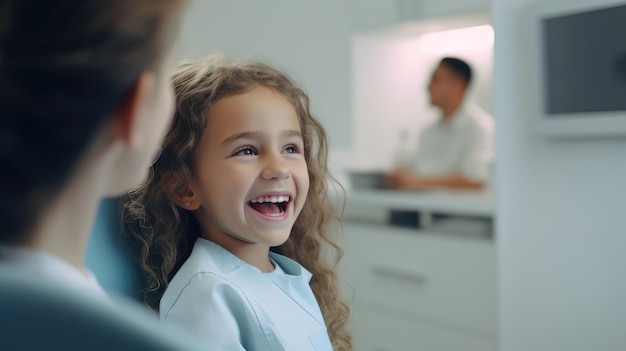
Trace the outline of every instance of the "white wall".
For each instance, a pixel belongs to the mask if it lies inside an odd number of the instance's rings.
[[[396,21],[395,4],[390,1],[366,0],[327,0],[305,1],[279,0],[266,1],[252,0],[194,0],[188,9],[183,26],[182,37],[182,56],[201,57],[209,53],[220,52],[235,57],[251,57],[263,60],[287,72],[308,92],[311,99],[313,113],[326,127],[332,148],[348,148],[352,147],[350,76],[350,38],[354,33],[390,24]]]
[[[396,6],[398,13],[398,18],[402,20],[410,20],[440,17],[454,15],[464,15],[468,13],[484,12],[489,9],[491,3],[490,0],[395,0]]]
[[[537,136],[531,126],[533,107],[529,105],[531,89],[529,85],[525,34],[529,28],[524,16],[532,0],[494,0],[492,15],[496,33],[494,82],[495,86],[494,105],[497,125],[496,148],[498,155],[496,174],[498,217],[497,230],[500,301],[500,351],[585,350],[624,350],[626,346],[626,232],[626,196],[626,138],[554,141]],[[592,3],[602,0],[588,0]]]

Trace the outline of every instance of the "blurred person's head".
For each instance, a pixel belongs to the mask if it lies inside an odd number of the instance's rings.
[[[30,241],[39,221],[69,185],[98,174],[98,187],[84,187],[83,192],[95,198],[121,194],[141,181],[145,168],[158,147],[171,118],[173,99],[168,71],[173,62],[179,24],[179,15],[183,0],[0,0],[0,157],[3,170],[0,175],[0,242],[22,244]],[[77,208],[76,218],[81,218],[81,208]]]
[[[469,65],[464,61],[460,59],[451,57],[446,57],[441,59],[437,67],[434,71],[428,86],[428,90],[430,94],[430,101],[432,105],[441,109],[445,112],[449,111],[454,112],[459,106],[463,100],[464,96],[472,78],[472,71]]]

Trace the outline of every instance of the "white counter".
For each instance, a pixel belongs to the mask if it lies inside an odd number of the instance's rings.
[[[434,190],[412,191],[378,190],[372,189],[349,189],[346,194],[347,198],[344,219],[350,221],[365,221],[378,223],[387,222],[390,211],[394,210],[419,212],[423,224],[429,225],[431,213],[487,218],[493,218],[495,214],[495,207],[493,196],[490,191],[461,190],[446,190],[440,189]]]

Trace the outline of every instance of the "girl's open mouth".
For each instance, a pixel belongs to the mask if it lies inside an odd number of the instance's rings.
[[[264,216],[272,218],[278,218],[282,217],[285,213],[291,200],[289,196],[281,195],[276,196],[264,196],[258,197],[253,199],[248,202],[249,206],[254,210]]]

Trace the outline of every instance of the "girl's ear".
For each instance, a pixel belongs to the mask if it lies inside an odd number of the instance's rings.
[[[193,211],[199,208],[201,204],[199,198],[189,185],[185,189],[178,194],[174,196],[174,202],[180,207],[187,210]]]
[[[201,204],[196,192],[195,192],[192,184],[193,180],[188,184],[180,191],[176,192],[175,187],[177,183],[176,175],[168,172],[164,177],[164,179],[167,179],[165,183],[167,188],[168,193],[171,194],[171,197],[174,203],[181,208],[192,211],[197,210]]]

